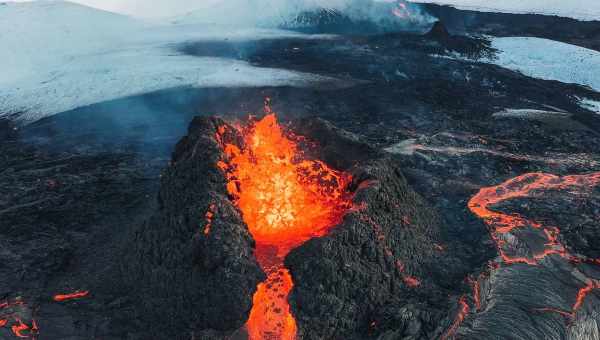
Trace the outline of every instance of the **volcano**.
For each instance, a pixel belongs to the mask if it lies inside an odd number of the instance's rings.
[[[351,7],[310,6],[283,17],[277,15],[285,2],[271,7],[274,21],[286,29],[240,29],[223,25],[199,25],[194,15],[157,25],[61,2],[0,5],[9,33],[1,35],[9,61],[0,103],[0,339],[205,340],[323,340],[460,339],[577,340],[600,339],[600,97],[597,72],[600,49],[599,22],[536,15],[466,11],[444,6],[396,1],[355,1]],[[244,24],[264,17],[248,3],[224,2],[226,23]]]
[[[336,337],[357,338],[371,334],[397,313],[422,313],[422,324],[416,331],[424,333],[430,322],[432,332],[443,332],[437,323],[450,316],[435,311],[434,304],[454,304],[444,287],[458,276],[443,275],[459,265],[460,260],[440,251],[444,241],[438,216],[424,208],[427,204],[407,185],[397,162],[372,149],[358,138],[319,119],[297,120],[283,126],[267,104],[263,118],[232,124],[217,118],[197,118],[192,122],[187,136],[179,142],[169,168],[163,173],[159,211],[135,235],[130,269],[132,281],[143,294],[136,298],[147,306],[146,312],[160,311],[163,323],[157,332],[174,331],[173,336],[185,324],[194,324],[196,337],[215,339],[226,336],[246,336],[250,339],[303,339]],[[187,299],[175,310],[165,313],[164,301],[173,301],[183,291]],[[425,297],[426,304],[416,305],[410,302],[416,296]]]

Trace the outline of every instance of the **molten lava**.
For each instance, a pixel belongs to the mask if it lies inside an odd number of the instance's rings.
[[[218,166],[223,170],[228,181],[227,188],[241,212],[250,232],[257,244],[256,258],[268,277],[266,281],[260,284],[253,298],[253,306],[246,326],[251,340],[268,339],[288,340],[296,338],[296,323],[287,300],[293,285],[292,277],[283,264],[283,260],[290,250],[300,245],[311,238],[324,235],[340,222],[345,212],[352,205],[346,188],[351,181],[350,175],[330,168],[320,160],[311,160],[306,157],[292,138],[286,135],[268,105],[266,105],[267,116],[241,130],[245,145],[223,144],[226,160],[218,162]],[[225,129],[221,126],[216,140],[222,141]]]
[[[53,300],[57,302],[61,302],[86,297],[89,293],[89,291],[76,291],[76,292],[65,294],[58,294],[53,297]]]
[[[445,340],[454,337],[460,326],[469,312],[470,308],[468,304],[465,296],[462,296],[458,302],[459,308],[455,319],[447,331],[441,336],[440,340]]]

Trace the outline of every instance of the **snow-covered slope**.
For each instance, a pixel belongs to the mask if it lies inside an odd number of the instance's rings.
[[[503,38],[492,38],[492,47],[499,50],[497,58],[487,61],[503,67],[517,71],[532,77],[550,80],[555,80],[567,83],[574,83],[590,87],[596,91],[600,91],[600,52],[573,45],[546,39],[525,37],[507,37]]]
[[[457,8],[462,9],[489,12],[520,13],[531,13],[549,15],[554,15],[573,18],[581,20],[600,20],[600,1],[596,0],[408,0],[412,2],[423,3],[433,3],[445,5],[451,5]]]
[[[227,30],[215,25],[167,25],[151,24],[120,15],[66,2],[39,1],[27,3],[6,3],[0,7],[0,116],[17,114],[18,119],[29,121],[75,108],[107,100],[178,86],[251,86],[280,85],[305,86],[312,82],[327,80],[322,77],[277,69],[257,68],[242,62],[219,58],[201,58],[183,55],[172,48],[175,44],[187,41],[228,39],[232,40],[257,39],[270,37],[301,36],[296,33],[277,30],[239,29]]]
[[[582,98],[584,99],[580,99],[579,104],[582,107],[595,113],[600,114],[600,101],[596,101],[586,98]]]

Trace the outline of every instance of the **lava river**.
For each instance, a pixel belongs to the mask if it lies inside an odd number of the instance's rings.
[[[323,162],[307,158],[299,147],[295,137],[288,136],[278,123],[275,114],[266,106],[266,116],[239,129],[244,139],[243,145],[223,144],[225,158],[217,164],[226,175],[228,191],[243,214],[243,218],[256,242],[256,258],[267,275],[267,280],[259,284],[253,299],[253,305],[246,327],[251,340],[267,339],[288,340],[296,338],[297,328],[295,319],[288,303],[288,296],[293,286],[292,277],[284,265],[284,258],[293,249],[311,238],[325,235],[340,222],[350,203],[347,187],[351,180],[351,175],[330,168]],[[222,127],[219,134],[224,134],[226,128]]]
[[[585,175],[560,176],[544,173],[528,173],[508,180],[496,186],[481,188],[477,194],[470,199],[468,206],[471,212],[483,220],[487,225],[500,257],[499,262],[490,263],[490,270],[496,269],[501,265],[510,265],[517,264],[537,266],[548,256],[559,256],[574,264],[583,263],[600,264],[600,259],[589,259],[569,252],[559,240],[560,228],[543,224],[514,213],[504,213],[493,210],[493,206],[507,200],[521,198],[543,196],[544,192],[552,190],[568,191],[578,193],[589,192],[600,184],[600,172]],[[454,321],[442,336],[442,340],[454,338],[461,324],[470,312],[481,312],[480,280],[491,274],[483,272],[477,279],[467,278],[472,287],[474,308],[469,305],[465,296],[460,297],[458,303],[459,307]],[[528,254],[520,254],[512,245],[511,239],[518,238],[518,229],[531,228],[532,232],[539,233],[542,238],[546,240],[541,250]],[[570,310],[561,310],[554,308],[542,308],[537,311],[559,313],[572,321],[575,317],[577,312],[583,305],[586,296],[596,289],[600,289],[600,281],[588,278],[573,300]]]

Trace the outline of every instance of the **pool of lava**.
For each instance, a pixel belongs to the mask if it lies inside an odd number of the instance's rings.
[[[227,190],[242,213],[245,222],[256,243],[255,255],[262,269],[267,275],[267,279],[259,284],[253,298],[253,305],[246,327],[250,339],[295,339],[297,330],[296,322],[288,303],[288,296],[294,284],[291,275],[284,265],[284,258],[292,250],[311,238],[325,235],[335,226],[340,223],[344,214],[351,205],[351,196],[347,188],[353,178],[348,174],[331,168],[321,161],[308,157],[299,146],[300,137],[294,135],[282,128],[273,112],[266,106],[267,113],[261,120],[251,120],[245,126],[237,128],[243,137],[243,145],[224,143],[221,137],[229,127],[220,127],[217,138],[223,148],[224,158],[217,164],[227,177]]]

